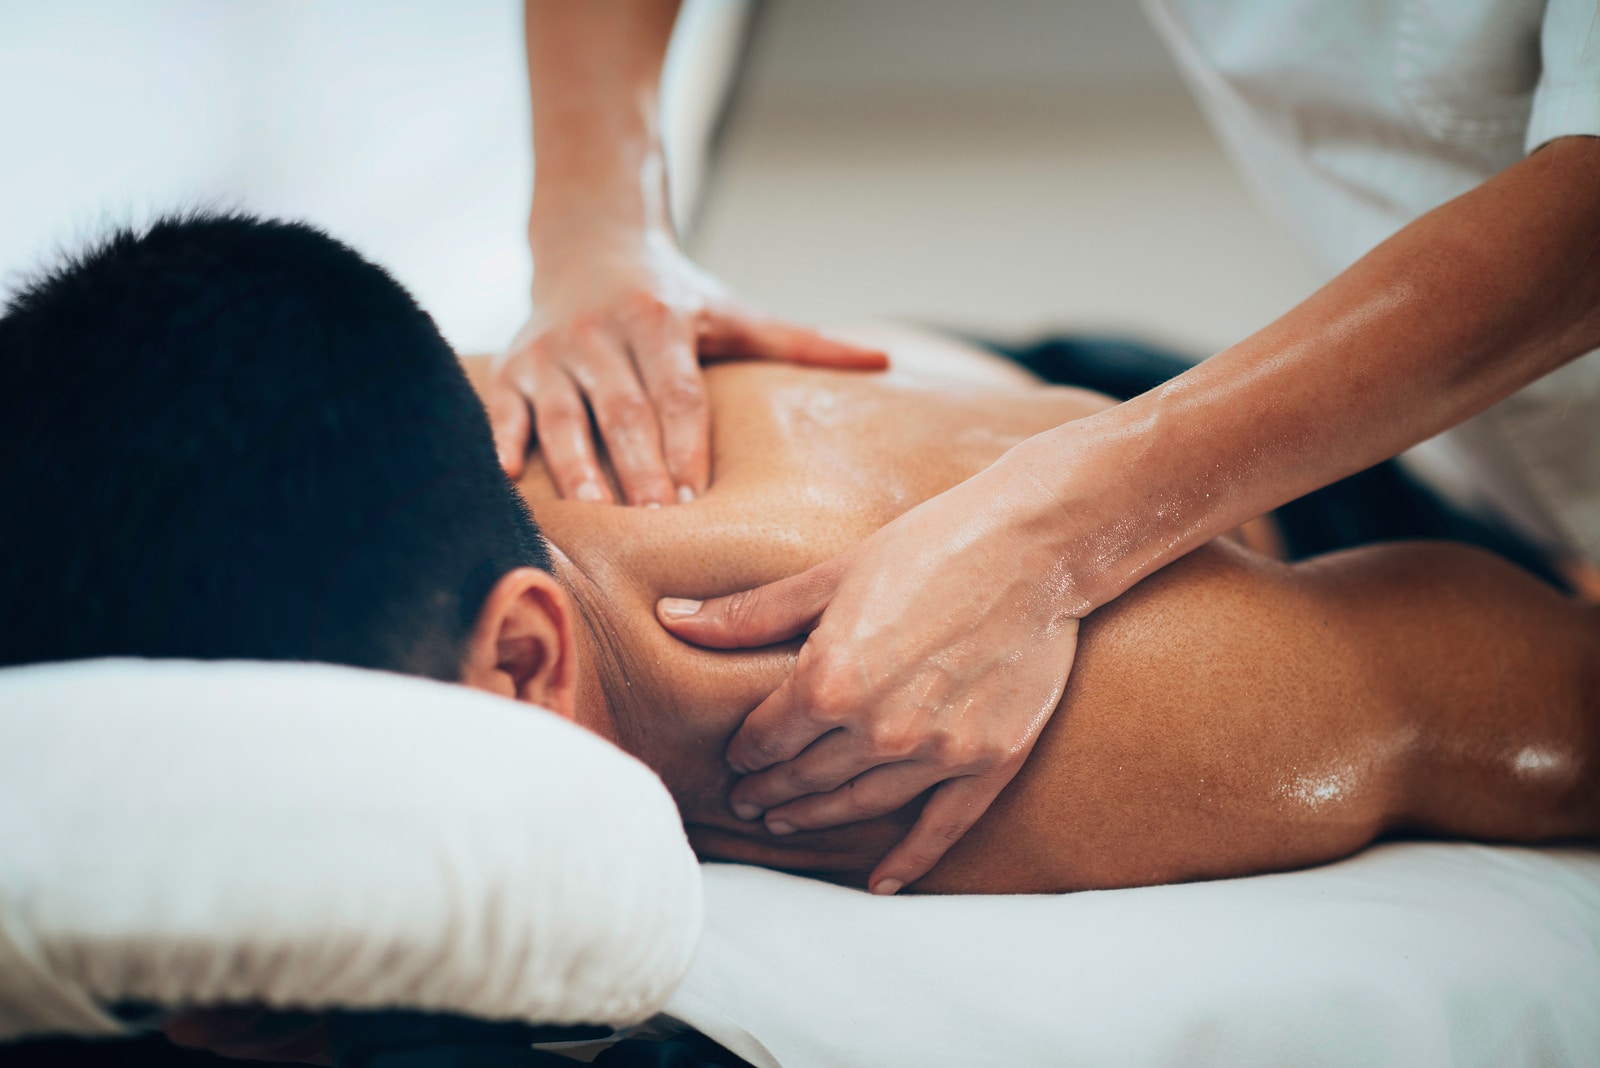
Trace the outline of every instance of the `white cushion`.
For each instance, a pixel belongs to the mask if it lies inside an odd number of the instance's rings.
[[[1247,879],[1057,896],[885,898],[745,866],[706,866],[707,924],[695,962],[667,1010],[762,1068],[834,1065],[1071,1066],[1118,1068],[1237,1066],[1576,1068],[1600,1065],[1600,851],[1396,842],[1324,868]]]
[[[248,1002],[305,1009],[403,1007],[533,1022],[627,1024],[661,1007],[688,965],[701,923],[701,879],[669,795],[653,772],[604,741],[546,711],[452,686],[388,674],[317,665],[110,660],[0,670],[0,1038],[47,1032],[110,1032],[118,1026],[102,1007],[121,1000],[171,1005]]]

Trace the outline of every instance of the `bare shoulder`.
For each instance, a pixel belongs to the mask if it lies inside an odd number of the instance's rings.
[[[1414,542],[1362,547],[1309,560],[1292,567],[1292,580],[1353,638],[1372,662],[1388,664],[1396,675],[1411,674],[1407,666],[1420,660],[1454,664],[1463,678],[1483,676],[1487,683],[1499,666],[1541,664],[1540,672],[1569,677],[1573,684],[1600,696],[1600,609],[1568,597],[1494,554],[1462,544]]]
[[[1548,792],[1589,798],[1587,754],[1600,747],[1600,617],[1494,556],[1458,545],[1417,543],[1370,546],[1291,565],[1216,541],[1150,577],[1086,619],[1066,695],[1021,772],[984,818],[920,886],[938,892],[1010,892],[1139,885],[1294,868],[1347,855],[1391,824],[1478,838],[1526,838],[1557,833],[1527,819],[1527,764],[1575,769]],[[1581,756],[1564,764],[1550,754]]]
[[[1288,652],[1311,640],[1321,652],[1316,659],[1325,665],[1331,653],[1385,679],[1415,677],[1414,663],[1457,663],[1460,671],[1474,676],[1504,665],[1543,662],[1551,671],[1564,664],[1569,673],[1592,676],[1600,685],[1600,610],[1566,596],[1497,555],[1460,543],[1419,541],[1368,545],[1286,564],[1219,539],[1140,584],[1103,613],[1107,629],[1135,628],[1154,615],[1170,625],[1175,620],[1226,620],[1228,633],[1249,635],[1268,663],[1294,663]]]
[[[1589,640],[1600,640],[1600,611],[1553,588],[1493,553],[1461,543],[1416,541],[1363,546],[1302,561],[1290,567],[1292,581],[1331,605],[1342,604],[1357,608],[1374,599],[1415,602],[1425,598],[1434,612],[1458,611],[1482,615],[1487,605],[1502,624],[1553,625]]]

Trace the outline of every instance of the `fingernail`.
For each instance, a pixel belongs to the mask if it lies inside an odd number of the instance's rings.
[[[658,609],[662,615],[674,619],[688,618],[698,612],[702,606],[702,601],[696,600],[667,597],[661,599],[658,605]]]
[[[647,509],[659,509],[663,507],[662,502],[656,501],[648,501],[642,506]]]
[[[881,896],[892,896],[902,889],[903,883],[899,880],[891,878],[881,880],[870,888],[870,894]]]
[[[762,815],[763,809],[745,802],[733,802],[731,806],[736,817],[742,820],[751,821],[758,819]]]
[[[585,481],[578,486],[574,492],[574,498],[581,501],[592,502],[598,502],[604,500],[604,493],[600,486],[594,481]]]
[[[695,493],[691,486],[685,485],[679,485],[676,492],[678,502],[683,504],[690,503],[695,500]]]
[[[782,820],[768,820],[766,824],[767,830],[774,835],[788,835],[793,833],[797,829],[790,824]]]

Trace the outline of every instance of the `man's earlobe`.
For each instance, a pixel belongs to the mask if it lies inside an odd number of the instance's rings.
[[[575,719],[577,674],[572,605],[567,593],[550,573],[526,566],[509,571],[498,580],[485,601],[476,624],[463,665],[462,682],[472,687],[538,705],[569,719]]]

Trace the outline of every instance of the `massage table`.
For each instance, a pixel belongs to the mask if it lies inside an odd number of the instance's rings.
[[[344,1064],[381,1068],[457,1063],[461,1047],[530,1056],[590,1055],[621,1036],[692,1028],[758,1066],[909,1065],[1578,1065],[1600,1064],[1600,851],[1389,842],[1326,868],[1227,881],[1054,896],[885,898],[757,868],[695,862],[667,792],[649,769],[597,737],[539,709],[429,681],[323,665],[106,660],[0,670],[0,1042],[53,1034],[123,1035],[187,1007],[239,1002],[334,1015]]]

